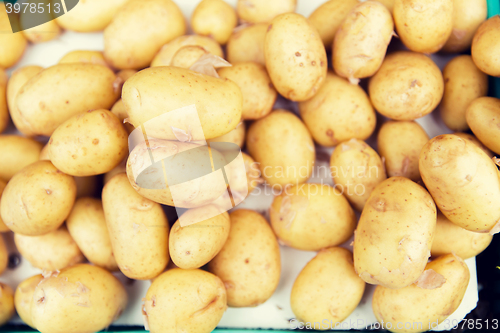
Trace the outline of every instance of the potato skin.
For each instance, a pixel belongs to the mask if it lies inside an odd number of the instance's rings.
[[[17,313],[24,323],[33,328],[34,328],[31,318],[31,304],[36,287],[43,279],[43,275],[39,274],[26,279],[20,283],[17,287],[15,291],[14,298],[15,309]]]
[[[361,300],[365,287],[364,281],[359,278],[354,270],[353,263],[352,253],[344,248],[336,247],[331,247],[320,251],[302,270],[297,277],[292,288],[290,300],[292,309],[296,317],[305,322],[321,322],[326,319],[334,323],[341,322],[347,318],[354,310]]]
[[[14,298],[14,293],[12,289],[7,285],[3,283],[0,283],[0,326],[5,324],[12,318],[15,313]]]
[[[0,69],[0,133],[4,131],[6,128],[9,122],[9,113],[7,101],[7,93],[8,77],[6,73],[3,69]]]
[[[59,64],[70,63],[87,63],[97,65],[109,66],[106,61],[104,57],[103,52],[99,51],[80,50],[77,50],[66,53],[59,61]]]
[[[13,66],[20,60],[23,55],[27,45],[27,41],[25,37],[22,32],[15,33],[11,33],[12,30],[8,15],[3,15],[0,19],[0,31],[7,32],[0,34],[0,44],[2,47],[0,50],[0,67],[5,69],[9,68]],[[4,5],[3,1],[0,5],[0,12],[6,13],[5,3]]]
[[[492,152],[480,141],[473,135],[471,134],[460,132],[456,132],[452,134],[460,137],[461,138],[474,144],[478,147],[484,152],[491,158],[494,156]]]
[[[230,214],[231,225],[228,239],[220,252],[208,265],[208,270],[222,279],[227,291],[227,304],[231,307],[247,307],[256,306],[263,303],[272,296],[279,282],[281,269],[279,245],[271,228],[265,219],[259,214],[251,210],[239,209]]]
[[[495,153],[500,155],[500,99],[489,97],[481,97],[474,100],[468,107],[466,111],[466,117],[467,123],[475,135],[481,142]]]
[[[264,49],[266,65],[270,77],[277,91],[284,97],[293,101],[305,101],[314,96],[320,88],[326,78],[328,66],[326,52],[318,32],[303,16],[293,13],[285,13],[274,18],[269,26],[265,39],[265,45]]]
[[[203,0],[195,8],[191,18],[191,26],[196,34],[210,36],[222,45],[226,44],[234,28],[236,27],[238,19],[235,10],[228,4],[222,0]]]
[[[9,232],[10,230],[5,224],[1,218],[1,215],[0,217],[0,233],[2,233]],[[1,197],[5,188],[7,183],[5,181],[1,180],[0,181],[0,203],[1,201]]]
[[[394,289],[403,288],[412,284],[420,277],[430,256],[430,252],[436,226],[436,207],[429,193],[422,187],[405,177],[392,177],[379,184],[372,192],[362,212],[354,238],[354,266],[361,279],[370,284],[375,284]]]
[[[239,27],[233,32],[228,41],[226,46],[227,58],[228,61],[233,64],[240,62],[254,62],[265,66],[265,57],[264,53],[265,37],[268,27],[268,23],[258,23],[253,25]]]
[[[129,135],[135,128],[129,123],[125,122],[125,119],[129,118],[128,117],[128,113],[122,100],[123,99],[119,99],[113,106],[110,111],[116,116],[117,116],[120,121],[127,132]]]
[[[49,41],[55,39],[61,33],[61,29],[52,15],[47,9],[43,12],[36,10],[37,16],[36,22],[40,22],[42,20],[46,22],[31,28],[33,24],[33,16],[31,12],[20,12],[19,17],[19,26],[23,35],[24,35],[27,40],[33,43],[41,43]],[[50,6],[50,0],[44,0],[40,2],[43,6]]]
[[[264,0],[238,0],[237,7],[237,14],[241,21],[251,23],[256,23],[269,22],[278,15],[285,13],[290,13],[294,12],[297,4],[297,0],[275,0],[271,2]]]
[[[480,25],[475,34],[472,43],[471,52],[473,60],[477,67],[483,72],[491,76],[500,76],[500,60],[497,56],[500,51],[500,47],[497,42],[500,38],[500,16],[495,15]]]
[[[430,140],[423,148],[420,155],[419,166],[422,179],[440,211],[452,222],[465,229],[476,232],[488,232],[500,221],[500,206],[493,204],[500,201],[500,183],[498,169],[491,159],[479,148],[474,144],[455,135],[440,135]]]
[[[210,54],[203,47],[196,45],[189,45],[181,48],[176,52],[172,59],[171,64],[172,67],[177,67],[190,69],[202,56]]]
[[[236,127],[236,128],[225,134],[219,137],[207,140],[208,143],[213,142],[226,142],[233,143],[237,145],[241,148],[244,146],[246,135],[246,126],[244,122],[242,120]]]
[[[25,167],[39,160],[39,158],[43,145],[33,139],[17,135],[0,135],[0,154],[2,157],[3,162],[0,166],[0,179],[7,182],[18,172]]]
[[[8,260],[9,255],[8,250],[5,243],[3,236],[4,235],[0,235],[0,274],[2,274],[5,270],[7,268],[9,259]]]

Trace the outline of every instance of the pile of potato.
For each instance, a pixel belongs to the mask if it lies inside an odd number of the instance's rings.
[[[171,0],[83,0],[70,12],[40,26],[16,33],[0,33],[0,130],[6,130],[11,118],[18,134],[0,134],[0,232],[13,232],[18,252],[43,274],[28,278],[15,289],[1,283],[0,323],[6,323],[16,311],[24,322],[42,332],[95,332],[109,327],[127,306],[127,292],[112,272],[120,271],[130,279],[153,280],[142,305],[145,327],[153,332],[210,333],[218,324],[227,307],[255,307],[272,297],[281,277],[280,245],[317,253],[298,276],[291,291],[291,308],[302,322],[343,322],[358,306],[367,283],[377,285],[372,304],[375,317],[393,332],[426,331],[431,323],[442,322],[459,307],[470,279],[465,260],[482,252],[500,229],[500,175],[495,154],[500,156],[500,99],[488,97],[488,76],[500,76],[500,16],[487,19],[487,0],[328,0],[307,18],[295,13],[296,0],[239,0],[235,9],[222,0],[201,0],[190,19],[191,35],[178,4]],[[217,200],[228,190],[209,178],[191,180],[189,188],[176,194],[175,206],[187,209],[182,218],[200,222],[189,225],[167,220],[163,205],[174,206],[174,191],[167,184],[162,188],[144,188],[137,184],[137,175],[146,168],[151,154],[163,158],[198,147],[204,142],[231,142],[246,150],[242,156],[246,169],[245,192],[251,193],[256,186],[269,186],[278,191],[266,217],[254,210],[221,211]],[[27,66],[18,68],[8,77],[7,70],[18,62],[28,44],[55,39],[64,30],[83,32],[104,31],[104,51],[73,50],[52,67]],[[307,182],[314,172],[317,147],[335,147],[330,157],[330,170],[335,186]],[[443,122],[455,133],[430,138],[416,120],[438,108]],[[437,52],[456,54],[442,72],[428,55]],[[298,104],[299,116],[289,110],[273,108],[279,95]],[[147,126],[147,140],[129,150],[128,137]],[[11,30],[4,4],[0,4],[0,32]],[[6,245],[0,236],[0,272],[6,269],[8,256]],[[202,128],[190,127],[187,112],[194,106]],[[390,42],[398,38],[407,49],[388,52]],[[397,324],[423,322],[423,329],[408,329]],[[180,110],[187,115],[162,121],[164,115]],[[223,163],[225,155],[211,148],[210,157]],[[189,158],[179,164],[181,172],[189,172]],[[376,146],[364,142],[376,133]],[[352,253],[346,242],[354,236]]]

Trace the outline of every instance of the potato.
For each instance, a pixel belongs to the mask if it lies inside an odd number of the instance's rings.
[[[383,162],[377,153],[368,145],[363,141],[352,139],[351,140],[341,143],[334,151],[330,159],[330,170],[336,189],[343,193],[354,208],[359,211],[362,211],[365,204],[374,188],[386,179],[386,172]]]
[[[486,20],[487,14],[487,0],[453,0],[453,30],[451,35],[445,45],[443,46],[442,51],[453,53],[460,53],[470,48],[471,46],[474,35],[479,26]]]
[[[233,64],[240,62],[254,62],[265,66],[265,57],[264,52],[265,36],[267,31],[268,25],[267,23],[257,23],[259,24],[247,25],[243,25],[235,29],[229,39],[226,46],[227,58],[228,61]]]
[[[386,57],[379,71],[371,78],[368,88],[370,98],[375,109],[385,116],[395,120],[413,120],[425,116],[434,110],[441,100],[444,90],[444,82],[441,72],[434,62],[428,57],[422,54],[405,51],[401,51],[390,54]]]
[[[500,60],[497,55],[500,51],[500,47],[497,42],[500,37],[500,16],[495,15],[480,25],[475,34],[472,43],[471,52],[473,60],[477,67],[486,74],[493,76],[500,76]]]
[[[435,279],[430,283],[423,282],[411,285],[401,289],[391,289],[381,286],[377,287],[373,296],[372,305],[374,314],[379,322],[384,322],[384,327],[393,332],[424,332],[440,324],[458,308],[464,296],[469,280],[469,269],[462,259],[452,254],[446,254],[427,264],[426,271],[430,280]]]
[[[113,252],[121,272],[131,279],[145,280],[157,277],[165,268],[169,262],[168,241],[169,226],[167,218],[160,205],[141,196],[131,186],[126,175],[122,173],[115,176],[103,187],[102,200],[106,222],[110,237]]]
[[[271,81],[265,67],[257,63],[251,62],[242,62],[229,67],[222,68],[218,70],[218,74],[223,78],[228,79],[236,83],[241,90],[243,97],[242,119],[258,119],[263,117],[271,112],[277,97],[277,93]]]
[[[0,135],[0,154],[2,157],[3,162],[0,166],[0,179],[7,182],[18,172],[25,167],[37,161],[38,161],[43,145],[35,140],[17,135]]]
[[[315,161],[315,149],[313,141],[305,125],[293,114],[285,110],[275,110],[267,116],[253,123],[248,130],[246,143],[249,153],[258,163],[264,179],[272,186],[284,186],[290,184],[296,185],[307,181],[312,173]]]
[[[454,0],[395,0],[393,13],[395,24],[399,37],[406,47],[415,52],[428,53],[434,53],[440,50],[445,44],[451,35],[453,30],[454,14]]]
[[[26,279],[19,284],[15,290],[14,299],[15,308],[17,313],[24,323],[30,327],[34,328],[31,318],[31,304],[36,287],[43,279],[43,275],[39,274]]]
[[[181,48],[177,51],[173,57],[171,62],[171,66],[189,69],[194,64],[203,56],[210,54],[203,47],[196,45],[189,45]]]
[[[336,73],[342,77],[348,78],[351,83],[355,84],[359,83],[359,79],[370,77],[376,73],[382,64],[394,32],[394,25],[391,13],[385,6],[375,1],[367,1],[361,3],[354,8],[347,16],[336,32],[333,44],[332,65]]]
[[[101,200],[88,197],[83,197],[76,201],[66,223],[69,233],[85,256],[89,261],[96,265],[111,271],[117,271],[118,267],[116,260],[113,254],[110,237],[107,227],[103,208]]]
[[[198,140],[211,139],[226,134],[236,127],[240,121],[242,109],[242,94],[237,85],[230,80],[217,78],[201,74],[185,69],[173,67],[156,67],[143,70],[126,81],[123,87],[122,99],[129,116],[129,122],[136,128],[144,124],[148,136],[159,139],[178,140],[178,135],[173,129],[181,130],[190,135],[193,141]],[[194,104],[198,115],[192,114]],[[195,124],[201,122],[201,128]],[[179,111],[180,107],[185,109]],[[174,111],[175,113],[167,114]]]
[[[19,15],[19,27],[27,40],[33,43],[41,43],[56,39],[61,32],[61,29],[52,15],[56,9],[51,7],[52,13],[50,10],[51,4],[51,0],[41,0],[43,1],[31,2],[26,2],[30,4],[34,3],[39,7],[35,8],[31,7],[26,11],[21,11]],[[45,7],[43,11],[40,7]],[[35,24],[40,23],[42,24],[35,25]]]
[[[123,69],[125,70],[121,70],[115,75],[119,78],[124,82],[130,78],[131,77],[139,71],[132,69]]]
[[[248,194],[250,194],[258,185],[262,183],[262,179],[260,177],[261,175],[259,167],[257,163],[248,155],[244,153],[242,153],[243,158],[245,166],[247,179],[248,189]]]
[[[461,138],[474,144],[478,147],[484,152],[491,158],[493,158],[493,153],[480,141],[473,135],[466,133],[461,132],[452,133]]]
[[[290,13],[294,12],[297,4],[297,0],[275,0],[271,1],[261,0],[238,0],[237,7],[237,12],[238,16],[243,22],[254,23],[270,22],[274,18],[279,15],[285,13]]]
[[[320,145],[329,147],[354,138],[361,140],[369,138],[375,129],[376,123],[376,115],[368,97],[364,90],[356,85],[352,85],[348,81],[329,72],[324,83],[315,96],[307,101],[299,103],[300,114],[314,139]]]
[[[235,211],[230,214],[231,225],[228,239],[220,252],[208,265],[208,270],[222,279],[227,291],[227,305],[233,307],[252,307],[263,303],[272,296],[279,282],[281,269],[279,245],[271,228],[265,219],[259,214],[253,211],[241,209]]]
[[[301,321],[313,323],[326,321],[335,323],[339,323],[345,320],[354,310],[361,300],[365,287],[364,281],[359,278],[354,270],[353,263],[352,253],[344,248],[337,247],[333,247],[322,250],[305,266],[297,277],[292,288],[290,300],[292,309],[296,317]]]
[[[129,135],[130,135],[133,130],[136,129],[129,123],[124,121],[128,118],[128,114],[124,104],[123,103],[122,99],[119,99],[113,106],[110,111],[118,118]]]
[[[147,292],[144,302],[143,312],[147,329],[152,333],[169,332],[210,333],[215,329],[227,307],[226,302],[226,291],[220,279],[212,274],[198,269],[186,270],[175,268],[164,273],[154,280]]]
[[[284,97],[293,101],[305,101],[314,96],[323,84],[327,74],[327,61],[326,52],[318,32],[303,16],[293,13],[278,15],[270,24],[265,39],[265,45],[264,49],[266,65],[270,77],[277,91]]]
[[[186,30],[186,24],[183,15],[176,3],[170,0],[130,0],[119,9],[111,22],[104,31],[104,55],[108,62],[114,67],[120,69],[141,69],[147,67],[151,62],[162,46],[175,38],[185,34]]]
[[[87,63],[97,65],[109,66],[106,61],[104,57],[103,52],[99,51],[78,50],[69,52],[62,57],[58,64],[71,63]]]
[[[2,235],[0,235],[0,274],[2,274],[4,272],[8,265],[9,257],[9,253],[5,243],[4,239]]]
[[[65,269],[60,272],[42,280],[36,287],[31,304],[31,315],[33,326],[43,333],[64,333],[68,332],[81,333],[87,333],[99,331],[107,327],[120,316],[127,304],[127,293],[119,280],[106,270],[99,267],[86,264],[80,264]]]
[[[14,293],[12,289],[7,285],[3,283],[0,283],[0,325],[4,325],[13,317],[15,313],[14,298]]]
[[[17,63],[23,55],[27,45],[27,41],[22,32],[12,33],[12,27],[7,14],[0,16],[0,45],[2,45],[2,48],[0,48],[0,68],[7,68],[11,67]],[[3,1],[0,5],[0,12],[6,13],[5,3],[4,5]]]
[[[392,13],[394,8],[395,0],[374,0],[381,3]]]
[[[349,203],[340,191],[328,185],[322,184],[303,184],[285,189],[281,194],[275,197],[270,209],[270,222],[275,233],[282,243],[294,248],[307,251],[318,251],[325,248],[339,245],[347,241],[353,234],[357,220]]]
[[[1,218],[0,216],[0,233],[9,232],[10,230],[5,224]],[[0,181],[0,199],[2,195],[7,183],[5,181],[1,180]],[[1,198],[0,201],[1,203]]]
[[[226,142],[233,143],[237,145],[241,148],[242,148],[245,142],[246,131],[246,127],[244,122],[240,122],[236,127],[236,128],[225,134],[219,137],[207,140],[206,140],[208,143],[213,142]]]
[[[494,203],[500,202],[500,181],[498,169],[492,160],[479,148],[474,144],[455,135],[440,135],[430,140],[423,148],[420,155],[419,166],[422,179],[440,211],[452,222],[465,229],[476,232],[497,232],[497,225],[500,220],[500,206]]]
[[[423,188],[409,179],[402,177],[392,177],[379,184],[373,191],[362,212],[354,238],[354,266],[356,271],[365,282],[379,285],[389,288],[403,288],[412,284],[418,279],[423,272],[428,260],[436,226],[436,207],[429,193]]]
[[[120,162],[115,168],[104,175],[104,185],[116,175],[120,173],[126,173],[126,168],[127,158]]]
[[[420,152],[423,147],[428,141],[429,137],[423,128],[417,123],[413,121],[390,121],[383,124],[380,129],[377,138],[378,153],[385,162],[385,167],[388,177],[394,177],[398,176],[405,177],[417,182],[421,179],[419,169],[419,160]]]
[[[226,44],[234,28],[236,27],[238,19],[235,10],[228,4],[222,0],[202,0],[196,7],[191,17],[191,26],[196,34],[213,37],[218,43],[222,45]]]
[[[27,125],[29,130],[25,133],[23,129],[18,127],[24,133],[29,134],[50,136],[58,126],[73,116],[79,113],[100,108],[109,109],[117,99],[120,93],[118,82],[113,72],[105,66],[79,63],[61,64],[49,67],[30,79],[19,91],[16,97],[15,102],[21,117]]]
[[[14,240],[17,248],[20,253],[33,267],[48,271],[56,271],[84,261],[84,257],[77,244],[73,239],[65,226],[63,226],[56,230],[40,236],[26,236],[19,234],[14,234]]]
[[[8,183],[3,192],[0,205],[1,218],[8,228],[16,233],[28,236],[38,236],[46,234],[59,228],[71,211],[76,195],[76,184],[72,177],[61,172],[49,161],[37,161],[20,170]]]
[[[495,153],[500,155],[500,99],[489,97],[479,97],[470,103],[466,111],[466,117],[467,123],[475,135],[481,142]]]
[[[8,126],[10,117],[9,116],[9,111],[7,101],[7,91],[8,77],[6,73],[3,69],[0,69],[0,133],[4,131],[7,127]]]
[[[171,63],[174,56],[180,49],[186,46],[200,46],[210,53],[216,55],[220,57],[224,57],[224,55],[221,46],[213,39],[209,37],[197,35],[184,35],[176,38],[164,45],[156,55],[151,63],[151,67],[167,66],[171,66]]]

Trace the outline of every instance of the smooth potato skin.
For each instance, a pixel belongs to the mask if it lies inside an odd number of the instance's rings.
[[[15,313],[14,298],[14,293],[12,289],[7,285],[3,283],[0,283],[0,325],[4,325],[13,317]]]
[[[466,117],[467,123],[475,135],[482,143],[496,154],[500,154],[500,99],[491,97],[480,97],[472,102],[468,107],[466,111]]]
[[[478,147],[484,152],[491,158],[493,158],[493,154],[482,142],[477,139],[474,135],[462,132],[456,132],[452,134],[460,137],[465,140],[469,141],[469,142],[474,144]]]
[[[19,16],[19,24],[23,34],[27,40],[33,43],[41,43],[49,41],[55,39],[61,33],[61,29],[52,15],[47,9],[43,13],[39,10],[37,10],[38,16],[36,20],[39,22],[43,19],[46,22],[31,28],[30,27],[33,23],[33,17],[31,12],[25,11],[27,13],[21,12]],[[42,5],[49,6],[50,0],[41,1]]]
[[[210,36],[222,45],[226,44],[234,28],[236,27],[238,20],[235,10],[228,4],[222,0],[202,0],[196,7],[191,18],[191,25],[194,32],[201,35]]]
[[[272,19],[281,14],[294,12],[297,4],[297,0],[275,0],[271,2],[264,0],[238,0],[237,7],[237,14],[241,21],[251,23],[255,23],[270,22]]]
[[[228,41],[226,46],[227,58],[228,61],[233,64],[240,62],[249,62],[249,61],[265,65],[265,55],[264,53],[265,37],[268,27],[268,23],[258,23],[246,27],[238,28],[233,32]]]
[[[210,54],[203,47],[196,45],[189,45],[181,48],[177,51],[172,59],[171,66],[174,67],[186,68],[188,69],[196,63],[202,56]]]
[[[39,274],[26,279],[20,283],[17,287],[15,291],[14,298],[15,309],[17,313],[24,323],[33,328],[34,328],[31,318],[31,304],[36,287],[43,279],[43,275]]]
[[[2,157],[3,162],[0,166],[0,179],[7,182],[18,172],[25,167],[39,160],[39,158],[43,145],[33,139],[24,137],[19,135],[0,135],[0,154]]]
[[[490,76],[500,76],[500,60],[497,55],[500,53],[500,47],[497,42],[500,38],[500,16],[495,15],[480,25],[475,34],[472,42],[471,53],[474,62],[479,69]]]
[[[27,41],[22,32],[12,33],[12,28],[9,20],[8,15],[4,14],[0,19],[0,31],[5,32],[0,35],[0,44],[2,47],[0,50],[0,68],[9,68],[13,66],[20,60],[23,55],[27,45]],[[5,3],[4,5],[3,1],[0,5],[0,12],[6,13]]]
[[[237,145],[241,148],[244,146],[246,135],[246,125],[244,122],[240,122],[236,127],[236,128],[225,134],[219,137],[207,140],[207,142],[226,142],[233,143]]]
[[[79,50],[71,51],[66,54],[59,60],[59,64],[68,63],[88,63],[98,65],[109,66],[106,61],[104,57],[103,52],[99,51]]]
[[[7,93],[8,77],[6,73],[3,69],[0,69],[0,133],[4,131],[6,128],[9,122],[10,116],[9,118],[9,113],[7,99]]]
[[[10,230],[5,224],[1,218],[1,215],[0,217],[0,233],[2,233],[9,232]],[[5,188],[7,183],[5,181],[1,180],[0,181],[0,203],[1,201],[1,197]]]

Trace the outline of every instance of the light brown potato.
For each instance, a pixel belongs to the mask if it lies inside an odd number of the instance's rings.
[[[500,154],[500,99],[489,97],[481,97],[474,100],[468,107],[466,111],[466,117],[467,123],[475,135],[482,143],[496,154]]]
[[[135,128],[129,123],[124,121],[128,118],[128,113],[122,100],[123,99],[119,99],[113,106],[110,111],[116,116],[117,116],[120,121],[125,129],[129,135]]]
[[[354,270],[353,263],[352,253],[344,248],[336,247],[326,249],[322,250],[305,266],[297,277],[292,288],[290,300],[292,309],[296,317],[301,321],[311,323],[317,322],[321,323],[325,320],[334,323],[339,323],[345,320],[354,310],[361,300],[365,287],[364,281],[359,278]]]
[[[356,210],[362,211],[365,204],[374,188],[386,179],[386,171],[383,163],[379,155],[368,145],[363,141],[352,139],[338,145],[331,156],[330,161],[330,171],[336,188],[341,191]]]
[[[293,13],[278,15],[270,24],[265,39],[265,45],[264,50],[267,70],[275,88],[284,97],[293,101],[305,101],[314,96],[323,84],[326,77],[328,64],[325,49],[318,32],[303,16]]]
[[[440,50],[445,44],[451,35],[453,30],[453,14],[454,16],[453,4],[454,0],[395,0],[393,12],[394,19],[398,34],[402,42],[412,51],[424,53],[434,53]]]
[[[388,177],[394,177],[399,176],[408,178],[416,182],[421,179],[418,165],[419,161],[420,152],[424,145],[429,141],[429,137],[423,128],[417,123],[413,121],[390,121],[383,124],[379,131],[377,138],[378,153],[385,162],[385,167]]]
[[[4,325],[13,317],[15,313],[14,298],[14,293],[12,289],[7,285],[3,283],[0,283],[0,325]]]
[[[104,58],[103,52],[99,51],[77,50],[69,52],[63,56],[59,62],[59,64],[70,63],[87,63],[97,65],[109,66]]]
[[[471,134],[460,132],[455,132],[457,133],[452,133],[455,135],[474,144],[478,147],[484,152],[491,158],[494,156],[492,152],[480,141],[473,135]]]
[[[228,239],[220,252],[208,265],[209,271],[220,277],[227,290],[227,305],[233,307],[247,307],[256,306],[263,303],[272,296],[279,282],[281,269],[279,245],[273,232],[267,221],[259,214],[253,211],[241,209],[235,211],[230,214],[231,225]]]
[[[473,60],[477,67],[486,74],[493,76],[500,76],[500,59],[497,57],[500,51],[500,47],[497,42],[500,38],[500,16],[495,15],[480,25],[475,34],[472,43],[471,52]]]
[[[267,23],[259,23],[251,25],[243,25],[235,29],[229,39],[226,46],[227,58],[228,61],[233,64],[240,62],[249,62],[249,61],[265,65],[265,57],[264,53],[265,37],[267,31],[268,25]]]
[[[437,322],[440,324],[458,308],[464,296],[469,280],[470,275],[468,267],[462,259],[452,254],[446,254],[427,264],[426,268],[430,280],[435,279],[438,283],[434,282],[413,284],[401,289],[391,289],[381,286],[377,287],[373,296],[372,305],[374,314],[379,322],[384,322],[387,329],[392,332],[425,332]],[[409,323],[405,328],[400,324]]]
[[[270,222],[275,233],[282,243],[294,248],[307,251],[316,251],[345,243],[353,234],[357,220],[353,211],[343,194],[335,188],[324,184],[303,184],[285,189],[281,194],[275,197],[270,209]]]
[[[237,127],[226,134],[219,137],[207,140],[208,143],[213,142],[226,142],[233,143],[237,144],[240,148],[242,148],[245,142],[246,130],[246,126],[244,122],[241,122],[236,126]]]
[[[383,115],[394,120],[413,120],[425,116],[434,110],[441,100],[444,90],[444,84],[443,77],[440,70],[432,60],[425,55],[417,53],[405,51],[401,51],[390,54],[386,57],[380,69],[370,80],[368,89],[370,98],[375,109]]]
[[[43,43],[55,39],[61,33],[61,29],[54,18],[53,14],[56,9],[51,6],[51,0],[36,1],[37,8],[36,9],[32,7],[25,11],[20,11],[19,18],[19,26],[27,40],[33,43]],[[33,27],[33,23],[45,22],[43,23]],[[40,7],[45,7],[43,11]],[[34,2],[26,2],[30,4]],[[50,7],[52,11],[49,10]]]
[[[43,145],[35,140],[17,135],[0,135],[0,154],[2,157],[3,162],[0,166],[0,179],[7,182],[18,172],[25,167],[39,160],[40,153],[42,149]]]
[[[31,318],[31,304],[36,287],[43,279],[43,275],[39,274],[26,279],[19,284],[15,290],[14,299],[15,308],[17,313],[24,323],[30,327],[34,328]]]
[[[107,227],[103,208],[101,200],[88,197],[83,197],[76,201],[70,214],[67,219],[66,225],[71,236],[87,259],[94,264],[111,271],[117,271],[118,267],[116,260],[113,254],[110,237]]]
[[[12,33],[12,28],[7,14],[3,14],[0,18],[0,45],[2,45],[2,48],[0,48],[0,68],[7,68],[11,67],[17,63],[23,55],[27,45],[27,41],[22,32]],[[6,13],[5,3],[4,5],[3,1],[0,5],[0,12]]]
[[[6,73],[3,69],[0,68],[0,133],[4,131],[8,125],[10,117],[9,116],[9,112],[7,99],[7,95],[8,77]]]
[[[279,15],[285,13],[290,13],[294,12],[297,4],[297,0],[276,0],[272,1],[260,0],[238,0],[237,7],[237,14],[241,21],[251,23],[256,23],[269,22]]]
[[[375,129],[376,123],[376,115],[367,95],[362,88],[351,84],[346,80],[329,72],[324,83],[315,96],[307,101],[299,103],[300,114],[314,139],[320,145],[329,147],[335,146],[341,142],[353,139],[365,140],[369,138]]]
[[[9,232],[10,230],[5,224],[1,218],[1,215],[0,218],[0,233]],[[1,197],[5,188],[7,183],[5,181],[1,180],[0,181],[0,203],[1,201]]]
[[[120,70],[116,75],[117,77],[122,79],[123,83],[139,71],[132,69],[123,69],[125,70]]]
[[[173,57],[171,62],[171,66],[189,69],[194,64],[203,56],[210,54],[202,46],[194,45],[189,45],[181,48],[177,51]]]
[[[8,260],[9,255],[8,250],[5,243],[4,239],[2,235],[0,235],[0,274],[2,274],[5,270],[7,268],[9,259]]]
[[[196,34],[213,37],[219,44],[224,45],[226,44],[234,28],[236,27],[238,19],[235,10],[228,4],[222,0],[202,0],[195,8],[191,18],[191,26]]]

